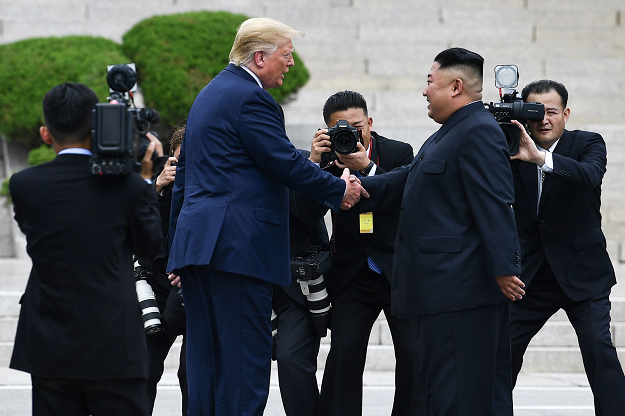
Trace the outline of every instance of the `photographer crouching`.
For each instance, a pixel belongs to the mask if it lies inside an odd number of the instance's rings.
[[[169,255],[166,238],[161,245],[157,258],[153,260],[138,259],[139,266],[135,267],[135,275],[139,282],[143,277],[152,290],[160,317],[159,321],[148,321],[144,318],[144,323],[147,335],[147,343],[149,362],[148,394],[150,402],[150,410],[153,410],[157,389],[157,385],[162,376],[164,369],[164,362],[170,350],[178,335],[183,335],[180,356],[180,361],[177,374],[182,395],[182,414],[187,415],[188,403],[186,368],[186,352],[185,339],[186,319],[181,291],[177,286],[172,287],[166,268]],[[158,197],[161,220],[160,224],[164,235],[168,233],[171,204],[171,194],[176,173],[176,166],[186,126],[184,122],[174,128],[170,141],[170,157],[166,160],[162,169],[158,169],[152,176],[156,193]],[[151,172],[150,163],[152,150],[159,153],[158,144],[149,145],[142,163],[142,175]],[[152,143],[157,140],[148,133],[148,137]]]

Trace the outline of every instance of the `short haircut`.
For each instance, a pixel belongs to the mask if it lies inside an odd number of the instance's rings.
[[[177,147],[182,145],[183,140],[186,128],[186,119],[176,125],[172,130],[170,141],[170,154],[172,157],[174,152]]]
[[[540,80],[534,81],[524,87],[522,91],[522,98],[524,102],[526,102],[530,94],[542,94],[547,93],[553,90],[556,91],[561,98],[563,109],[567,109],[568,96],[568,92],[563,84],[552,80]]]
[[[480,86],[479,85],[480,92],[483,79],[483,67],[484,61],[483,57],[476,53],[463,48],[455,47],[443,51],[438,54],[434,60],[436,62],[440,64],[439,69],[458,69],[469,76],[473,76],[475,81],[479,82]]]
[[[90,136],[92,125],[92,112],[99,100],[95,92],[83,84],[67,82],[56,86],[49,90],[44,97],[43,102],[43,113],[46,126],[55,140],[61,145],[82,143]]]
[[[245,21],[239,26],[229,57],[230,61],[237,66],[246,66],[252,61],[255,52],[260,51],[265,52],[270,54],[289,39],[298,39],[304,37],[303,33],[298,31],[293,28],[278,21],[268,18],[252,18]]]
[[[365,98],[360,93],[353,91],[346,90],[335,93],[326,100],[323,109],[323,116],[326,123],[328,125],[332,114],[338,111],[345,111],[352,108],[361,108],[366,116],[368,116],[367,104]]]

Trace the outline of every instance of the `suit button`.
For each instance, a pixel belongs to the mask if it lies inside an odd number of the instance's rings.
[[[545,252],[548,252],[549,250],[549,246],[545,246],[544,249]]]
[[[419,159],[420,161],[423,160],[423,154]]]
[[[544,220],[540,220],[539,223],[540,226],[543,226],[545,222]]]
[[[403,207],[400,207],[400,213],[403,213]]]
[[[399,236],[398,239],[400,242],[403,240],[403,236]]]

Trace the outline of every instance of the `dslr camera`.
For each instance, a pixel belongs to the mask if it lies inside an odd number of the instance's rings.
[[[101,175],[124,175],[140,170],[139,162],[145,154],[149,141],[146,135],[151,123],[157,124],[160,120],[160,114],[153,109],[135,108],[133,94],[137,89],[137,77],[135,63],[125,64],[111,65],[107,66],[107,82],[110,94],[109,103],[98,103],[93,111],[92,126],[92,156],[90,162],[90,170],[92,174]],[[154,153],[153,160],[159,157]]]
[[[337,153],[345,155],[357,152],[357,145],[359,142],[364,145],[361,133],[358,129],[352,126],[346,121],[346,120],[340,119],[334,127],[329,128],[327,133],[330,137],[331,145],[331,151],[323,153],[321,156],[322,160],[321,167],[327,166],[330,162],[338,159]]]
[[[519,72],[516,65],[497,65],[495,68],[495,85],[499,90],[500,98],[500,102],[487,104],[488,109],[495,118],[505,134],[511,156],[518,154],[519,150],[520,131],[518,127],[510,122],[516,120],[523,124],[527,121],[542,121],[545,112],[543,103],[531,102],[524,103],[521,97],[514,88],[518,85]]]
[[[329,270],[331,263],[330,254],[326,251],[322,251],[317,247],[311,246],[309,249],[291,257],[291,275],[297,278],[302,293],[306,296],[311,318],[316,334],[320,337],[325,337],[330,319],[331,306],[325,282],[322,274]]]

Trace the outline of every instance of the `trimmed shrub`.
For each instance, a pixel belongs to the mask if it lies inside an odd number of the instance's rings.
[[[36,147],[41,143],[38,131],[39,126],[43,124],[42,103],[43,96],[51,88],[63,82],[76,82],[86,84],[97,93],[101,101],[105,101],[108,95],[108,88],[106,82],[106,65],[129,62],[128,58],[123,55],[119,44],[104,38],[84,36],[69,36],[67,37],[34,38],[0,46],[0,132],[12,140],[23,143],[31,147]]]
[[[139,82],[145,101],[145,105],[160,112],[162,119],[161,123],[167,128],[176,124],[187,117],[191,106],[200,90],[229,63],[228,56],[239,25],[249,17],[244,15],[225,12],[212,12],[204,11],[152,17],[138,23],[123,36],[123,51],[137,66]],[[278,102],[283,102],[306,83],[310,75],[300,58],[295,53],[296,64],[286,76],[282,87],[268,90]]]
[[[30,151],[28,155],[28,165],[33,166],[37,165],[53,160],[56,156],[54,150],[49,146],[45,144],[41,144],[38,148],[35,148]]]

